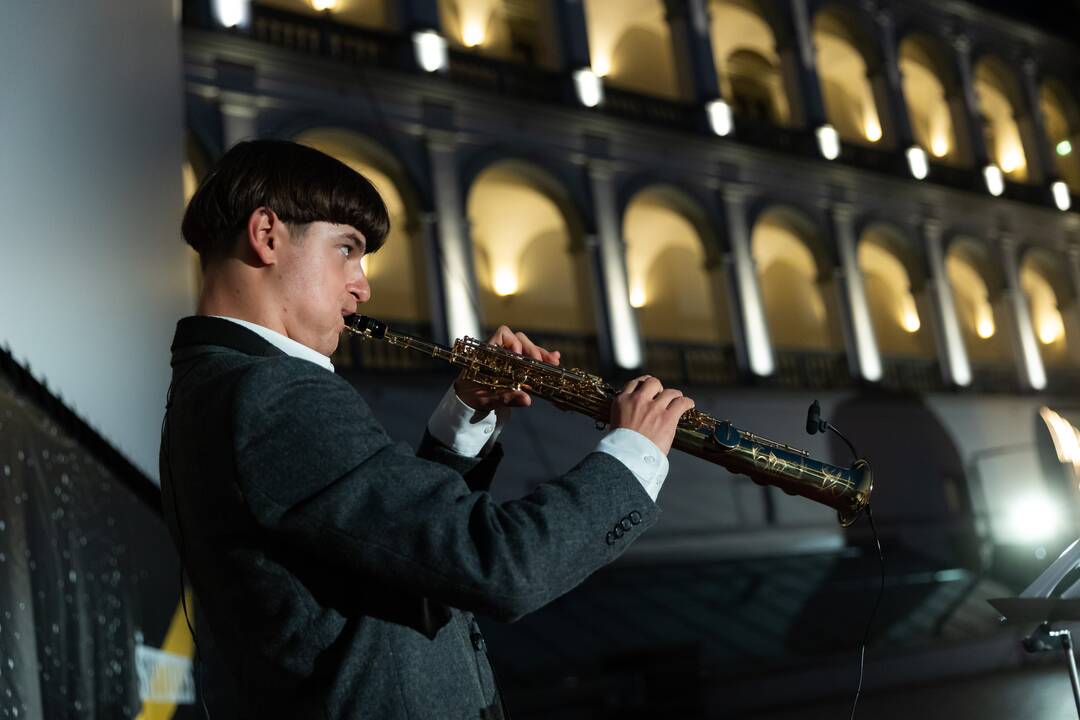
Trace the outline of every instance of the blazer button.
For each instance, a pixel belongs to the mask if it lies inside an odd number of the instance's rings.
[[[620,522],[620,526],[624,531],[628,531],[632,528],[632,524],[629,518],[623,518]]]
[[[607,544],[610,545],[614,544],[615,537],[613,533],[610,531],[606,533],[605,539]]]
[[[635,525],[639,524],[641,521],[641,514],[636,510],[629,513],[629,518],[632,524]]]
[[[613,532],[616,538],[620,538],[624,535],[624,531],[621,525],[616,525],[613,530]]]

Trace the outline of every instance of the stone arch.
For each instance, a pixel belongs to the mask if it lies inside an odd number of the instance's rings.
[[[387,205],[391,220],[390,236],[377,253],[366,256],[364,265],[372,290],[371,298],[364,306],[364,311],[376,317],[412,323],[428,323],[432,315],[433,309],[428,286],[427,252],[421,227],[419,199],[400,161],[389,151],[371,139],[352,130],[338,127],[315,127],[304,130],[293,137],[294,141],[313,147],[340,160],[370,179]]]
[[[880,221],[872,221],[865,224],[858,236],[858,263],[863,276],[868,305],[879,349],[884,356],[907,356],[934,358],[935,354],[932,334],[925,321],[931,317],[932,307],[925,285],[925,265],[908,235],[895,225]]]
[[[1075,320],[1071,317],[1076,295],[1067,275],[1065,258],[1047,249],[1031,246],[1021,250],[1018,260],[1020,285],[1026,297],[1032,324],[1043,361],[1045,366],[1060,366],[1069,364],[1071,359],[1078,355],[1076,347],[1078,335]]]
[[[984,54],[974,64],[974,86],[986,148],[991,160],[997,164],[1010,180],[1025,181],[1029,178],[1028,167],[1029,162],[1017,118],[1020,109],[1024,107],[1022,92],[1016,74],[997,56]]]
[[[821,250],[824,243],[813,221],[793,207],[773,204],[756,214],[752,224],[751,251],[756,267],[769,330],[773,344],[779,350],[810,350],[839,351],[843,349],[842,331],[831,268]]]
[[[711,36],[714,60],[722,96],[728,99],[737,115],[745,119],[783,125],[791,124],[791,112],[781,68],[781,59],[778,53],[776,35],[762,7],[753,0],[712,0],[709,6]]]
[[[1072,193],[1076,194],[1080,193],[1080,106],[1066,85],[1057,78],[1049,77],[1040,86],[1039,101],[1045,124],[1047,137],[1054,159],[1057,176],[1067,183]]]
[[[816,66],[827,118],[843,140],[860,144],[873,144],[882,141],[888,107],[879,103],[869,77],[880,72],[881,59],[871,32],[863,26],[862,16],[848,8],[830,4],[818,10],[813,19],[813,34],[816,57]]]
[[[672,185],[653,184],[637,190],[622,207],[623,229],[631,305],[635,306],[643,338],[650,340],[668,340],[730,344],[732,339],[727,301],[728,291],[722,263],[716,249],[715,230],[709,223],[707,211],[690,195]]]
[[[592,68],[595,72],[613,85],[646,94],[675,99],[681,95],[670,28],[667,23],[663,0],[624,0],[614,3],[604,0],[584,0]]]
[[[595,315],[589,262],[581,235],[581,218],[575,214],[564,187],[542,168],[520,160],[504,159],[487,165],[474,177],[467,190],[466,209],[472,243],[480,309],[486,324],[493,326],[500,324],[537,331],[595,335]]]
[[[972,235],[957,233],[950,236],[946,246],[945,261],[946,271],[967,353],[973,364],[1001,364],[1013,362],[1008,335],[1009,322],[1004,297],[1004,278],[998,265],[992,261],[989,249]]]
[[[939,39],[925,32],[914,32],[904,37],[898,47],[898,60],[905,100],[915,140],[922,146],[931,157],[943,162],[957,164],[961,163],[960,134],[966,132],[961,104],[962,92],[955,69]]]

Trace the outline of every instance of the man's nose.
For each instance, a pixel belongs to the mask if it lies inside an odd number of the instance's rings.
[[[371,293],[370,285],[366,277],[362,273],[347,284],[347,291],[360,303],[366,302],[370,299]]]

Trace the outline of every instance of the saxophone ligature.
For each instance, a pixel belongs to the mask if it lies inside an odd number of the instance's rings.
[[[684,413],[678,422],[672,447],[721,466],[733,473],[745,475],[758,484],[776,486],[788,494],[801,496],[835,509],[842,527],[850,526],[868,505],[873,485],[870,464],[860,458],[847,468],[832,465],[811,457],[808,452],[740,429],[695,408]],[[406,349],[420,352],[462,368],[462,377],[494,388],[523,389],[550,402],[562,410],[576,412],[594,419],[601,428],[610,422],[610,410],[613,399],[621,391],[598,376],[576,368],[566,369],[526,357],[466,336],[457,340],[449,347],[390,330],[386,324],[370,316],[354,315],[346,318],[345,331],[369,340],[379,340]]]

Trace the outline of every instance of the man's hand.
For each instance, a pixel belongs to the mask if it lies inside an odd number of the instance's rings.
[[[466,404],[478,411],[490,411],[502,406],[513,407],[528,407],[532,401],[531,396],[525,390],[495,389],[479,383],[459,377],[454,384],[455,393]],[[515,333],[508,327],[502,324],[487,342],[488,345],[494,345],[527,357],[554,365],[559,365],[560,354],[558,351],[549,351],[534,344],[525,334],[520,332]]]
[[[615,398],[611,408],[611,427],[632,429],[644,435],[666,454],[670,451],[678,421],[683,414],[695,406],[695,402],[676,389],[664,389],[659,380],[651,375],[644,375],[629,381]]]

